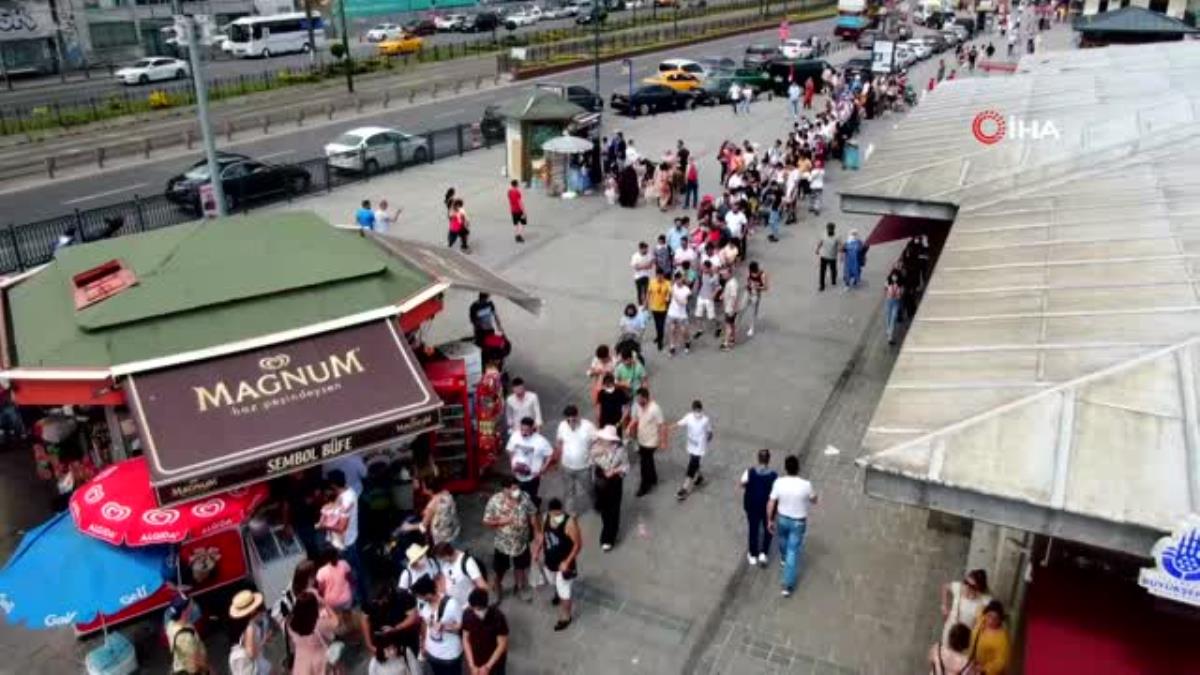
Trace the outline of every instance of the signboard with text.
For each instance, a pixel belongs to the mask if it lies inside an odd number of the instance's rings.
[[[892,73],[894,65],[895,43],[889,40],[875,40],[872,55],[872,72],[879,73]]]
[[[128,389],[151,470],[151,482],[162,505],[179,502],[300,470],[342,456],[438,427],[440,402],[399,330],[389,321],[378,321],[300,340],[164,370],[130,376]]]
[[[1160,539],[1151,552],[1155,567],[1140,569],[1139,584],[1154,595],[1190,605],[1200,607],[1200,517],[1194,516],[1176,528],[1171,536]]]

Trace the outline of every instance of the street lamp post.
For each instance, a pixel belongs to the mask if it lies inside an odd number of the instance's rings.
[[[305,20],[307,28],[307,34],[309,49],[309,57],[310,68],[315,65],[317,48],[315,41],[315,31],[311,4],[311,0],[304,0],[303,4],[304,6]]]
[[[349,45],[347,21],[345,11],[345,5],[347,0],[338,0],[341,40],[344,52],[343,56],[346,73],[347,87],[349,93],[354,93],[353,70],[354,64]]]
[[[593,11],[596,12],[593,18],[593,52],[594,58],[593,71],[594,91],[597,96],[601,97],[601,103],[600,108],[597,112],[596,129],[593,135],[593,151],[592,174],[597,178],[602,177],[600,157],[601,153],[600,140],[602,131],[603,115],[603,98],[600,88],[600,24],[603,14],[601,14],[603,0],[597,0],[593,6]]]
[[[227,216],[227,209],[221,176],[220,166],[217,160],[215,141],[208,116],[208,102],[206,82],[203,73],[203,67],[198,43],[199,37],[196,24],[192,16],[183,14],[180,0],[173,0],[173,12],[178,20],[182,20],[185,29],[191,74],[194,87],[198,124],[200,129],[213,198],[218,216]]]

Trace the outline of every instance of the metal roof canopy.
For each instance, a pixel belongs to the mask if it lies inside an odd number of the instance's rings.
[[[945,82],[899,125],[856,182],[843,191],[843,205],[874,214],[922,215],[929,205],[957,206],[956,221],[864,440],[865,489],[871,495],[1145,556],[1156,539],[1200,507],[1200,425],[1197,421],[1200,324],[1200,53],[1194,45],[1184,43],[1055,53],[1024,59],[1016,76]],[[1020,120],[1053,121],[1058,138],[1012,133],[997,144],[982,145],[971,132],[972,118],[988,109]]]

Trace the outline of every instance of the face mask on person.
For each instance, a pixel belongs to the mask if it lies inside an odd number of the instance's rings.
[[[473,608],[473,611],[479,619],[483,619],[487,612],[486,608],[483,609]]]
[[[550,521],[552,525],[556,527],[561,525],[565,520],[567,514],[561,513],[555,515],[551,515]]]

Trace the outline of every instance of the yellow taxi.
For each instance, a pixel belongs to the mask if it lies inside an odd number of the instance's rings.
[[[419,52],[423,46],[423,38],[417,35],[405,34],[396,38],[388,39],[378,44],[378,54],[385,56],[391,56],[407,54],[413,54]]]
[[[677,92],[686,93],[701,89],[702,87],[702,81],[696,75],[680,70],[660,72],[655,76],[644,79],[643,83],[651,85],[660,85],[668,87]]]

